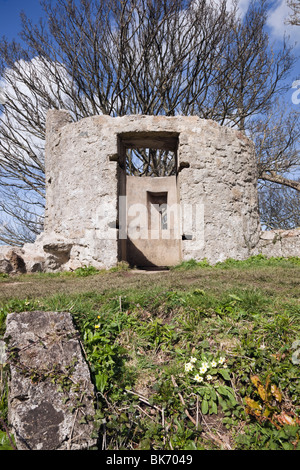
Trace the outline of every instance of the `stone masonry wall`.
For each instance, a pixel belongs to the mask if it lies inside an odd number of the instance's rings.
[[[300,257],[300,229],[296,229],[292,230],[281,230],[265,231],[261,232],[260,237],[259,243],[256,247],[254,254],[264,254],[267,258],[274,257],[282,257],[286,258],[293,257]]]
[[[60,252],[66,256],[65,264],[70,260],[68,267],[75,268],[85,264],[93,264],[96,268],[111,267],[117,263],[117,233],[108,235],[109,224],[113,227],[117,219],[117,198],[118,192],[117,165],[115,161],[110,161],[109,154],[117,152],[117,140],[112,127],[101,125],[101,119],[93,118],[85,119],[78,122],[69,124],[66,119],[63,126],[58,129],[53,125],[60,116],[61,111],[50,111],[47,120],[46,153],[46,198],[45,227],[43,239],[43,245],[47,252],[56,255]],[[109,215],[101,214],[100,208],[106,203],[109,207]]]
[[[179,167],[178,188],[185,222],[182,227],[182,234],[187,236],[182,245],[182,258],[207,259],[211,262],[221,261],[227,257],[244,258],[248,256],[258,240],[259,228],[256,187],[256,169],[252,143],[241,134],[231,129],[222,127],[211,121],[202,120],[197,117],[127,116],[114,118],[107,116],[94,116],[71,124],[67,115],[63,121],[63,111],[49,111],[47,125],[46,168],[47,197],[44,242],[46,252],[59,252],[59,242],[67,258],[66,266],[75,267],[84,264],[93,264],[97,267],[111,267],[118,262],[117,240],[119,232],[114,229],[118,216],[118,136],[126,135],[174,132],[178,134],[178,163]],[[194,221],[194,227],[190,226],[191,217],[189,211],[199,210]],[[103,214],[103,203],[108,205],[108,212]]]
[[[187,260],[192,258],[199,260],[206,258],[211,263],[222,261],[230,257],[237,259],[244,259],[248,257],[258,242],[260,229],[256,183],[257,175],[253,144],[241,133],[229,128],[222,127],[211,121],[205,121],[194,117],[194,125],[190,132],[181,134],[179,140],[179,159],[189,164],[189,168],[184,168],[179,175],[181,202],[183,206],[192,204],[199,209],[198,221],[201,216],[202,222],[194,233],[193,240],[183,240],[183,259]]]
[[[177,185],[181,216],[178,222],[182,260],[196,259],[201,260],[205,258],[212,264],[229,258],[244,259],[254,254],[262,253],[268,256],[299,256],[300,235],[272,232],[262,232],[260,227],[256,181],[257,173],[253,143],[240,132],[197,117],[176,117],[134,115],[121,117],[95,116],[73,122],[67,111],[49,110],[47,118],[46,149],[46,197],[45,228],[34,244],[28,244],[21,248],[4,247],[0,249],[0,270],[8,273],[14,272],[16,263],[23,259],[27,271],[45,271],[68,270],[90,264],[98,269],[114,267],[120,260],[119,231],[124,230],[119,219],[119,195],[126,195],[125,187],[123,154],[124,142],[132,141],[142,143],[146,138],[148,145],[170,138],[177,143],[177,162],[178,168]]]

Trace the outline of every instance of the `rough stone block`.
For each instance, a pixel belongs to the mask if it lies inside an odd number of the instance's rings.
[[[8,274],[12,272],[13,270],[13,268],[11,264],[8,260],[4,258],[0,258],[0,273],[4,274]]]
[[[8,253],[8,260],[10,263],[13,269],[13,273],[18,274],[26,273],[26,266],[22,256],[22,251],[10,250],[12,251]]]
[[[7,345],[7,356],[11,374],[9,389],[9,423],[14,434],[18,450],[82,450],[87,449],[96,444],[96,439],[92,437],[94,429],[95,403],[94,387],[92,383],[88,366],[83,356],[78,335],[73,323],[71,315],[67,313],[32,311],[34,312],[13,313],[7,316],[6,334],[4,338]]]

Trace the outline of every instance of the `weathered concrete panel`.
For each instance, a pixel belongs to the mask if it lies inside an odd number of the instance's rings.
[[[181,232],[178,231],[179,217],[176,180],[176,176],[164,177],[141,177],[128,176],[126,185],[127,207],[127,231],[128,235],[127,242],[127,260],[131,266],[172,266],[180,263],[181,259]],[[155,206],[164,206],[164,202],[162,199],[164,194],[167,208],[165,212],[166,220],[166,227],[164,230],[161,226],[160,214]],[[156,194],[161,195],[156,202],[155,199]]]

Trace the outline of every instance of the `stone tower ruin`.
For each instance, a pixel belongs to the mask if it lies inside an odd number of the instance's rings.
[[[50,110],[47,119],[46,152],[46,201],[45,228],[43,236],[44,249],[67,267],[75,268],[84,265],[92,265],[98,268],[109,268],[121,261],[126,261],[133,266],[170,266],[192,258],[198,260],[206,258],[211,264],[228,258],[243,259],[250,256],[258,241],[260,229],[256,184],[257,175],[253,144],[240,132],[197,117],[131,116],[118,117],[94,116],[73,123],[69,114],[64,111]],[[175,152],[176,170],[174,175],[163,177],[133,176],[126,174],[126,152],[128,148],[166,149]]]
[[[94,116],[74,122],[69,113],[63,110],[50,110],[47,114],[45,163],[46,171],[46,203],[44,232],[38,236],[34,244],[25,244],[22,248],[0,247],[0,272],[17,272],[19,264],[25,272],[74,270],[79,267],[92,266],[98,269],[109,269],[123,261],[134,267],[158,268],[176,265],[191,259],[198,261],[205,259],[212,265],[230,258],[241,260],[257,254],[279,257],[300,256],[300,229],[261,231],[258,206],[256,161],[253,143],[241,132],[198,117],[129,115],[124,117]],[[128,152],[141,150],[152,152],[166,152],[172,156],[172,174],[146,177],[143,172],[134,175],[128,171]]]

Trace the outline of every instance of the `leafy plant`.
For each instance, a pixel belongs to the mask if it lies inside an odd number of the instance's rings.
[[[15,448],[14,443],[14,439],[12,435],[8,436],[7,432],[3,431],[2,432],[0,428],[0,451],[3,450],[14,450]]]
[[[283,395],[277,385],[271,382],[270,376],[267,377],[264,384],[258,376],[252,376],[251,381],[255,387],[254,394],[258,397],[255,400],[247,396],[245,397],[246,409],[246,413],[255,417],[261,424],[267,420],[273,424],[278,429],[285,425],[289,425],[293,426],[300,425],[300,421],[294,412],[288,412],[284,410],[283,403]]]
[[[125,352],[124,348],[120,347],[116,341],[116,337],[120,331],[120,324],[116,315],[114,319],[103,318],[99,314],[92,324],[90,319],[83,324],[83,341],[88,360],[95,378],[95,383],[98,390],[102,393],[108,388],[111,387],[113,382],[116,381],[120,374],[123,364],[123,356]]]
[[[239,449],[244,450],[300,450],[299,437],[299,427],[285,425],[280,430],[267,428],[256,424],[249,424],[244,428],[243,433],[238,433],[235,440]]]
[[[142,338],[143,336],[147,344],[147,349],[152,348],[157,352],[161,348],[162,350],[166,350],[171,349],[174,344],[177,340],[178,336],[175,330],[175,326],[164,324],[162,319],[157,318],[153,319],[151,318],[149,322],[137,328]]]
[[[77,277],[86,277],[92,275],[98,274],[99,272],[99,270],[92,266],[82,266],[84,267],[77,268],[74,272]]]
[[[222,406],[222,409],[227,411],[238,405],[232,387],[227,384],[230,383],[230,374],[225,357],[221,354],[213,354],[206,351],[201,353],[200,353],[198,357],[192,356],[189,362],[185,363],[185,372],[188,374],[189,384],[194,393],[200,396],[201,400],[201,411],[203,415],[210,414],[218,414],[218,405]]]

